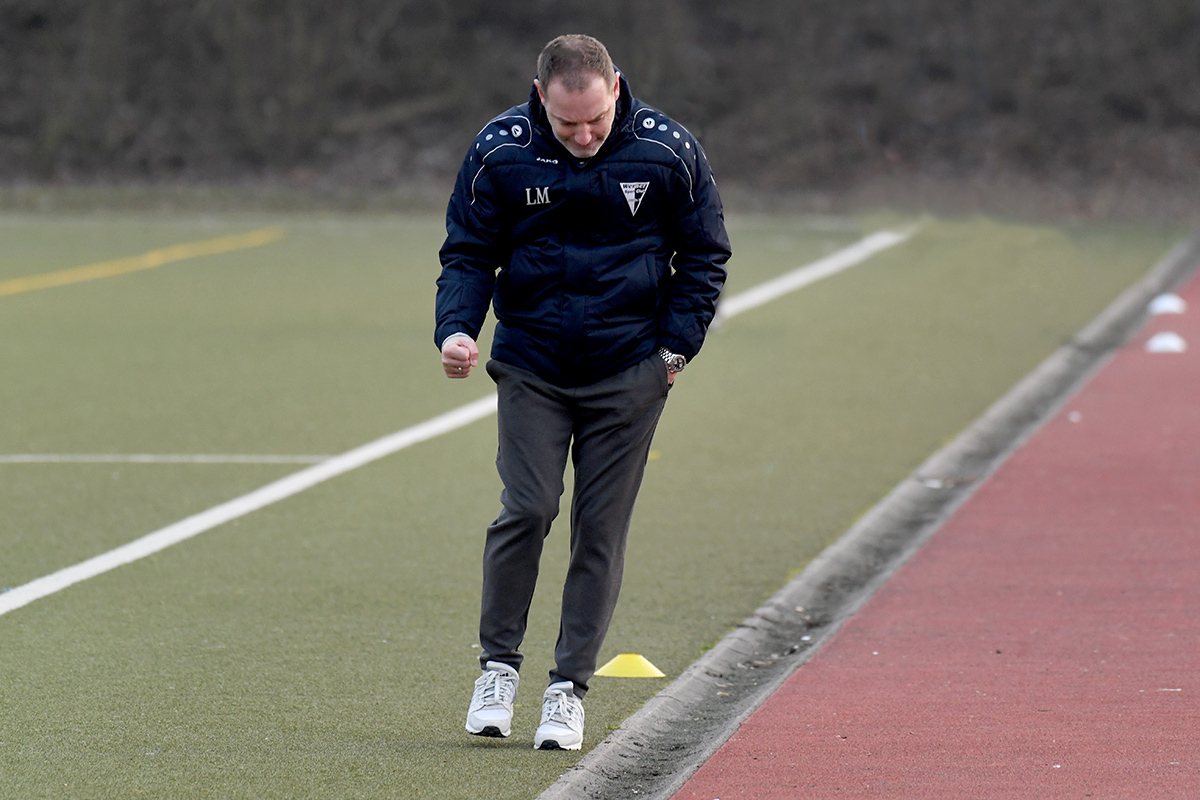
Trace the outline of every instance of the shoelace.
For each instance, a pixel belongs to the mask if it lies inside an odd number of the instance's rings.
[[[484,680],[476,687],[475,697],[480,705],[509,705],[513,702],[515,695],[515,681],[508,675],[497,670],[487,670],[483,676]]]
[[[549,721],[564,724],[573,729],[582,725],[582,706],[575,697],[568,698],[567,693],[559,690],[550,690],[545,697],[543,711],[544,721]]]

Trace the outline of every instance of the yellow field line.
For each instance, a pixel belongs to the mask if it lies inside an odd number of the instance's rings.
[[[261,246],[278,241],[284,237],[284,230],[279,227],[268,227],[245,233],[180,244],[154,250],[136,256],[112,260],[4,281],[0,281],[0,296],[5,296],[115,276],[153,268],[170,263],[193,258]]]

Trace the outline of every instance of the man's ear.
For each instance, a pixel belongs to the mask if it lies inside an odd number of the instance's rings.
[[[544,106],[546,101],[545,95],[542,88],[539,80],[536,77],[533,82],[536,89],[538,93],[539,99]]]
[[[620,93],[620,73],[615,71],[614,84],[614,100],[619,99]]]

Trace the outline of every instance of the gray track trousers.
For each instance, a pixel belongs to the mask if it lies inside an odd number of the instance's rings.
[[[625,549],[635,500],[642,480],[653,434],[665,403],[668,387],[665,363],[656,355],[620,373],[581,388],[559,388],[524,370],[492,360],[486,370],[497,383],[499,444],[496,464],[503,486],[501,515],[486,529],[480,630],[481,662],[498,661],[519,669],[523,657],[519,648],[524,636],[544,541],[559,510],[568,451],[572,458],[575,482],[571,510],[570,560],[563,590],[560,626],[551,681],[571,680],[581,698],[596,668],[599,652],[616,604],[622,578]]]

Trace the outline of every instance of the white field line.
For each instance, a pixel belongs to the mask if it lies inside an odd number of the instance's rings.
[[[0,456],[0,464],[211,464],[315,464],[331,459],[330,455],[218,454],[11,454]]]
[[[148,556],[232,520],[297,494],[320,483],[416,444],[460,428],[495,412],[498,398],[494,393],[452,411],[328,459],[242,496],[175,523],[118,548],[0,594],[0,616],[87,579]],[[717,322],[751,309],[862,262],[878,252],[906,241],[916,230],[912,229],[905,232],[877,232],[842,250],[723,301],[718,309]]]
[[[913,235],[915,227],[903,232],[882,231],[871,234],[852,245],[802,267],[798,268],[720,302],[714,322],[715,326],[727,318],[759,306],[858,264],[875,254],[905,241]]]
[[[252,492],[175,523],[118,548],[0,594],[0,616],[86,579],[148,556],[217,526],[294,495],[332,478],[416,444],[462,427],[495,412],[497,398],[494,393],[457,409],[364,445],[278,480]]]

